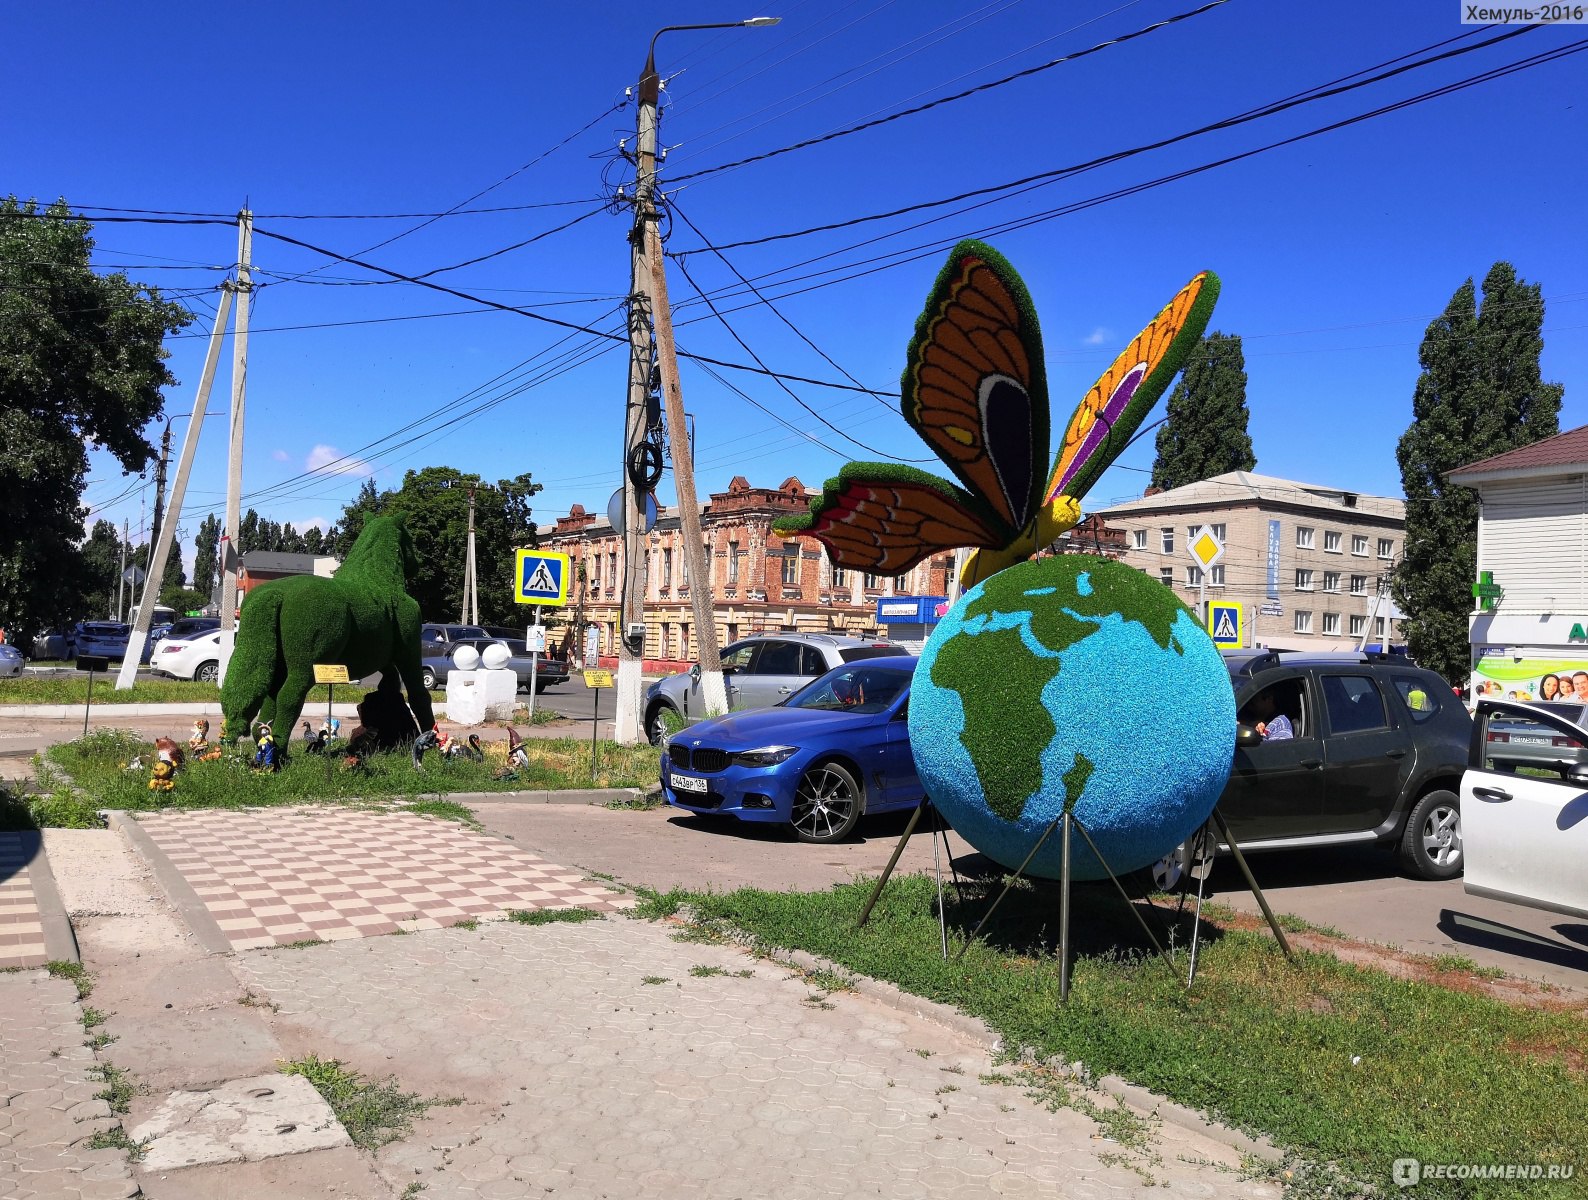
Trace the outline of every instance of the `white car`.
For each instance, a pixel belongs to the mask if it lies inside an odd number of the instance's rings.
[[[1539,706],[1492,699],[1479,699],[1474,712],[1475,731],[1469,763],[1461,787],[1461,826],[1465,857],[1465,888],[1468,893],[1580,917],[1588,917],[1588,752],[1588,730]],[[1521,766],[1507,748],[1520,719],[1524,720],[1530,758]]]
[[[220,633],[216,631],[183,640],[164,639],[150,661],[151,670],[178,678],[195,680],[199,682],[214,683],[218,680],[220,657]]]

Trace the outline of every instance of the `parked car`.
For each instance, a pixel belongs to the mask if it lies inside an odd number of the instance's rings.
[[[426,623],[421,627],[421,641],[425,644],[455,642],[470,639],[483,638],[489,636],[483,627],[473,625]]]
[[[1579,706],[1522,703],[1484,698],[1475,706],[1471,754],[1460,790],[1466,860],[1464,886],[1468,893],[1588,919],[1588,780],[1588,730],[1552,709]],[[1512,730],[1540,730],[1549,738],[1549,757],[1518,763]],[[1496,741],[1492,735],[1496,725],[1507,731],[1507,741]]]
[[[661,763],[661,783],[667,804],[697,814],[721,814],[748,821],[789,824],[802,842],[827,843],[847,838],[862,815],[915,807],[923,796],[910,747],[906,720],[909,689],[917,658],[901,654],[840,664],[776,705],[717,716],[667,736]]]
[[[1473,729],[1469,715],[1443,678],[1398,656],[1375,653],[1245,652],[1225,654],[1237,700],[1239,726],[1232,770],[1217,807],[1244,853],[1325,845],[1378,844],[1394,848],[1408,873],[1431,880],[1459,875],[1463,861],[1460,791]],[[1151,868],[1157,885],[1167,890],[1182,885],[1193,857],[1189,842]],[[1255,727],[1266,695],[1293,726],[1292,738],[1265,740]]]
[[[150,638],[154,645],[151,663],[158,667],[165,643],[188,640],[220,629],[220,617],[184,617],[172,622],[157,638],[155,631],[151,630]]]
[[[84,622],[79,632],[75,649],[77,656],[102,656],[114,660],[122,660],[125,656],[132,630],[131,625],[121,622]],[[152,655],[153,645],[152,640],[145,640],[141,662],[147,663]]]
[[[1550,726],[1538,723],[1533,714],[1497,713],[1492,715],[1485,728],[1486,757],[1493,765],[1492,769],[1514,771],[1521,766],[1558,772],[1561,761],[1588,764],[1588,755],[1575,748],[1573,741]],[[1582,731],[1588,716],[1588,705],[1574,702],[1530,702],[1526,707],[1559,717]]]
[[[80,625],[74,625],[63,629],[49,630],[36,636],[29,651],[29,657],[36,661],[45,660],[69,660],[76,657],[76,643]]]
[[[883,640],[813,633],[783,633],[754,636],[734,642],[720,652],[730,711],[773,706],[836,666],[880,657],[909,655],[908,648]],[[654,745],[667,729],[691,724],[708,716],[701,691],[699,664],[689,672],[668,676],[649,685],[643,701],[644,729]]]
[[[459,648],[469,647],[483,654],[487,647],[496,644],[506,645],[511,655],[505,667],[512,669],[518,677],[518,689],[525,692],[531,687],[532,666],[526,643],[521,639],[517,640],[483,637],[445,643],[437,642],[425,644],[422,653],[423,684],[428,691],[445,685],[446,673],[456,668],[454,657]],[[534,685],[537,693],[568,680],[569,672],[566,662],[541,653],[533,669]]]
[[[191,637],[180,639],[166,638],[151,661],[151,668],[156,671],[177,678],[213,684],[219,677],[221,635],[218,629],[210,632],[201,632]]]
[[[9,676],[20,676],[23,672],[25,661],[23,654],[14,646],[7,643],[0,643],[0,677]]]

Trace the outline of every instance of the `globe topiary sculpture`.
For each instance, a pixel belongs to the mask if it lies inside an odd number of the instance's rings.
[[[249,593],[222,689],[223,737],[232,738],[248,732],[255,717],[285,730],[294,728],[314,680],[314,664],[345,665],[353,680],[379,671],[382,677],[377,693],[386,704],[403,705],[403,689],[419,728],[431,728],[434,720],[429,694],[422,684],[419,605],[406,591],[406,581],[417,565],[413,543],[400,517],[377,517],[369,520],[334,577],[300,576],[265,583]]]

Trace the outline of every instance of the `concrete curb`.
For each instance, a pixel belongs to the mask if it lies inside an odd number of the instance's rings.
[[[642,788],[609,788],[605,789],[508,791],[500,792],[457,792],[440,794],[442,798],[468,806],[493,802],[503,802],[523,804],[556,804],[602,806],[613,803],[622,803],[642,800],[646,793]]]
[[[1006,1050],[997,1034],[981,1020],[948,1005],[903,991],[892,983],[860,975],[842,965],[804,951],[779,948],[774,953],[803,969],[831,971],[851,982],[857,993],[886,1007],[936,1023],[982,1046],[993,1056]],[[1259,1140],[1188,1107],[1113,1075],[1090,1080],[1091,1086],[1165,1122],[1223,1143],[1240,1153],[1274,1164],[1282,1160],[1283,1153],[1266,1140]],[[1082,1081],[1084,1074],[1073,1064],[1061,1062],[1060,1066]]]
[[[44,849],[42,832],[37,831],[21,833],[21,842],[28,856],[27,870],[42,928],[47,956],[52,961],[81,962],[80,953],[74,931],[60,895]]]
[[[110,712],[132,716],[204,716],[217,718],[221,717],[221,704],[217,702],[186,702],[162,704],[119,704],[115,703],[93,704],[90,709],[94,714]],[[0,717],[29,717],[47,719],[63,719],[83,716],[83,706],[62,704],[46,705],[0,705]],[[351,704],[334,704],[331,714],[338,717],[356,717],[356,706]],[[444,705],[436,709],[438,717],[444,715]]]
[[[128,812],[110,809],[105,815],[110,828],[122,834],[150,868],[159,887],[187,925],[204,951],[209,954],[229,954],[233,951],[230,941],[182,874]]]

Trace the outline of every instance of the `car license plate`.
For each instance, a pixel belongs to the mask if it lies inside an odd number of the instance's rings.
[[[1510,743],[1517,744],[1539,746],[1547,746],[1551,744],[1551,739],[1544,737],[1538,737],[1520,736],[1512,735],[1509,739]]]
[[[672,786],[678,791],[699,793],[703,794],[708,791],[708,783],[706,779],[678,774],[674,772],[671,777]]]

